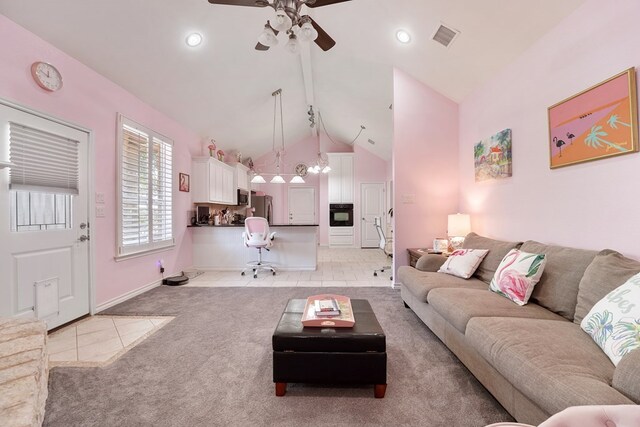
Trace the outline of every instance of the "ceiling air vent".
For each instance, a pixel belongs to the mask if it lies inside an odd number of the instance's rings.
[[[454,40],[460,33],[460,32],[449,27],[441,23],[432,38],[435,41],[448,48]]]

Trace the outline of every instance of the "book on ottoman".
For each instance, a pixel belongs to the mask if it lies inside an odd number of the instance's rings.
[[[308,297],[301,321],[304,327],[352,327],[355,323],[350,297],[331,294],[323,294]],[[316,301],[330,300],[334,299],[338,306],[338,314],[334,315],[318,315],[316,311]]]

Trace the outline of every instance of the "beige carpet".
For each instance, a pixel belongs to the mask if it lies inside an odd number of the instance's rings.
[[[102,368],[55,368],[51,371],[45,422],[46,426],[399,426],[482,426],[495,422],[512,420],[507,413],[412,312],[404,308],[398,291],[387,288],[182,288],[160,287],[108,310],[108,314],[133,315],[176,316],[174,320],[109,366]],[[271,335],[287,300],[329,291],[369,300],[387,336],[388,366],[388,387],[385,399],[374,399],[372,387],[336,388],[298,384],[290,385],[285,397],[276,398],[272,381]]]

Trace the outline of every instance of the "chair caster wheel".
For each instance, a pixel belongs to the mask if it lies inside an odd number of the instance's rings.
[[[257,279],[257,275],[255,273],[253,276],[254,279]]]
[[[376,278],[378,276],[377,272],[374,272],[373,274]]]
[[[241,276],[245,276],[245,272],[241,272]]]
[[[275,270],[273,273],[272,271],[272,275],[275,276],[276,274]]]

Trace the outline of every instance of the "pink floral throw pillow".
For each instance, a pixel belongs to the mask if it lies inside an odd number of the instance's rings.
[[[508,298],[520,306],[527,304],[535,285],[539,281],[544,269],[546,262],[546,258],[545,254],[534,254],[521,251],[513,248],[503,259],[498,267],[494,276],[490,284],[490,290]]]
[[[444,273],[467,279],[471,277],[482,261],[488,252],[488,250],[474,249],[462,249],[454,251],[450,254],[447,260],[440,268],[438,272]]]

